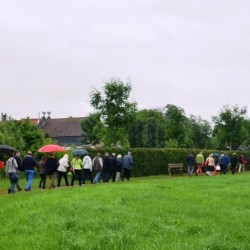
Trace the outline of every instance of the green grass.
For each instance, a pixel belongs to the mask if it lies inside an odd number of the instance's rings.
[[[18,192],[9,196],[6,191],[9,184],[8,180],[0,179],[0,202],[1,206],[0,221],[1,228],[0,243],[0,249],[135,249],[211,249],[215,250],[240,249],[250,249],[250,196],[249,192],[250,180],[250,174],[233,176],[229,174],[225,176],[177,177],[160,176],[147,178],[132,178],[130,182],[111,183],[70,187],[51,190],[40,190],[36,188],[37,180],[33,182],[33,192]],[[23,187],[25,180],[20,180]]]

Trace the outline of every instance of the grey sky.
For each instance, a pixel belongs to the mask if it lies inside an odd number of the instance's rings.
[[[184,109],[187,116],[191,114],[210,120],[212,115],[218,115],[223,105],[248,106],[250,94],[249,76],[250,72],[250,2],[246,0],[126,0],[83,0],[0,0],[0,81],[1,87],[0,110],[17,119],[27,117],[36,118],[41,111],[52,111],[52,117],[86,116],[93,111],[89,103],[89,95],[92,88],[100,88],[112,77],[118,77],[125,82],[130,79],[133,89],[130,97],[138,103],[139,108],[162,108],[168,104],[174,104]]]

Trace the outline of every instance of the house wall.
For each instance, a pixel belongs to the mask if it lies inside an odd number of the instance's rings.
[[[64,136],[60,137],[52,137],[52,139],[56,141],[58,145],[63,146],[68,146],[68,147],[72,145],[72,144],[77,146],[81,146],[82,144],[81,139],[83,139],[79,136]]]

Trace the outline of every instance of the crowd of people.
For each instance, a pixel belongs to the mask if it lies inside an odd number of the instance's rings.
[[[99,152],[92,160],[88,154],[82,157],[77,154],[69,163],[69,157],[67,153],[58,161],[54,153],[52,153],[48,156],[43,156],[41,160],[37,162],[37,161],[33,156],[30,150],[22,160],[20,156],[20,152],[17,151],[13,156],[10,156],[6,163],[6,176],[8,176],[10,180],[10,188],[8,189],[8,193],[15,193],[15,186],[19,192],[23,189],[19,186],[19,174],[21,170],[25,173],[26,179],[25,191],[31,191],[33,178],[34,178],[35,170],[37,169],[40,176],[39,184],[38,188],[45,189],[46,187],[47,176],[49,180],[48,188],[50,189],[61,186],[61,182],[63,177],[66,186],[74,186],[75,180],[78,180],[79,186],[86,183],[87,177],[93,185],[101,181],[101,177],[103,178],[103,182],[109,182],[109,180],[116,181],[122,181],[125,179],[129,180],[130,179],[133,162],[132,154],[129,152],[125,156],[119,155],[106,153],[102,157]],[[70,175],[71,183],[68,179]],[[95,176],[91,176],[94,172]],[[55,182],[57,178],[57,186]]]
[[[196,155],[196,158],[193,153],[191,153],[186,157],[186,161],[188,169],[188,175],[191,177],[194,172],[195,166],[196,165],[197,167],[195,172],[196,176],[199,175],[203,175],[201,174],[206,173],[206,175],[216,175],[218,172],[225,175],[229,170],[229,166],[230,167],[231,173],[235,174],[237,169],[238,172],[238,173],[245,172],[245,166],[247,162],[245,155],[243,153],[239,158],[236,153],[233,153],[232,157],[228,158],[230,157],[225,153],[221,154],[221,155],[217,153],[211,154],[205,159],[203,155],[203,154],[202,150],[200,153]]]
[[[55,154],[52,153],[48,156],[43,156],[39,162],[33,156],[30,150],[22,160],[20,156],[20,152],[16,151],[14,155],[10,156],[6,163],[6,176],[8,176],[10,180],[10,188],[8,189],[8,193],[15,193],[15,186],[19,192],[23,189],[19,186],[19,172],[22,171],[25,173],[26,179],[25,191],[31,191],[35,170],[37,169],[40,176],[39,184],[38,188],[45,189],[46,187],[46,180],[49,179],[48,188],[50,189],[61,186],[62,179],[64,178],[65,186],[74,186],[75,180],[77,180],[79,185],[80,186],[86,182],[87,178],[94,184],[100,182],[102,177],[103,182],[116,181],[122,181],[125,179],[129,180],[131,175],[131,171],[133,164],[133,159],[130,151],[125,156],[106,153],[102,156],[99,152],[92,160],[88,154],[83,156],[77,155],[69,162],[69,157],[66,153],[61,159],[57,160]],[[218,172],[225,175],[230,169],[232,174],[245,172],[245,166],[247,162],[245,155],[243,153],[239,158],[235,152],[229,159],[228,153],[219,154],[217,153],[211,154],[205,159],[202,151],[195,157],[192,151],[186,158],[187,170],[190,177],[195,173],[196,176],[205,173],[208,175],[216,175]],[[4,168],[2,162],[0,162],[0,169]],[[55,182],[57,178],[57,184]]]

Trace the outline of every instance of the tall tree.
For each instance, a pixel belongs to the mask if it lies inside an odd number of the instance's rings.
[[[166,146],[165,145],[165,120],[161,111],[153,110],[141,110],[136,113],[136,117],[134,121],[130,130],[129,137],[130,147],[134,147],[157,148]]]
[[[205,120],[204,120],[200,117],[198,117],[198,118],[192,115],[191,116],[189,119],[190,125],[190,138],[192,141],[193,142],[192,147],[194,148],[198,148],[202,149],[206,148],[210,148],[211,144],[212,132],[212,128],[209,122]]]
[[[103,133],[103,128],[104,128],[103,124],[100,119],[100,115],[97,113],[93,113],[88,116],[81,121],[81,127],[83,132],[82,136],[82,140],[83,144],[90,144],[94,145],[100,143]]]
[[[212,119],[213,120],[215,124],[213,136],[217,138],[218,143],[220,144],[217,146],[222,148],[226,146],[230,148],[230,150],[235,149],[237,149],[239,146],[244,144],[247,138],[246,127],[245,125],[247,109],[246,107],[240,108],[236,105],[231,108],[227,106],[223,106],[223,108],[218,116],[213,116]]]
[[[185,115],[185,113],[183,109],[174,105],[169,104],[167,105],[166,105],[164,109],[164,113],[166,120],[166,146],[169,147],[184,147],[184,148],[192,146],[192,142],[189,136],[189,128],[190,130],[188,118]]]
[[[105,83],[103,92],[97,90],[93,90],[91,94],[91,104],[96,110],[104,124],[104,132],[102,140],[106,146],[116,146],[120,145],[124,146],[128,146],[128,132],[136,110],[137,105],[135,102],[129,101],[130,93],[132,89],[130,82],[124,83],[119,79],[111,79],[110,81]]]

